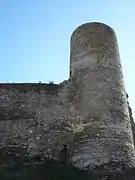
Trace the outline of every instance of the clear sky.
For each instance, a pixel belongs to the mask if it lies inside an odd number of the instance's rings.
[[[125,80],[126,90],[129,95],[132,108],[135,117],[135,79],[134,75],[135,67],[135,0],[93,0],[45,0],[0,0],[0,68],[0,82],[40,82],[38,81],[46,82],[53,81],[57,83],[69,78],[69,43],[71,34],[76,27],[84,23],[95,21],[106,23],[114,29],[117,35]]]

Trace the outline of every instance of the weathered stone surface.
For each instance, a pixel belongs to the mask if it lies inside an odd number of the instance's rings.
[[[69,155],[67,161],[71,163],[78,168],[89,171],[99,169],[98,167],[106,168],[108,172],[120,171],[124,167],[126,168],[135,166],[135,154],[131,124],[125,89],[117,42],[115,33],[111,28],[104,24],[100,23],[87,23],[77,28],[73,33],[71,39],[70,73],[70,79],[58,85],[54,84],[0,84],[0,144],[1,148],[16,145],[23,148],[28,154],[33,155],[44,154],[44,156],[49,158],[58,159],[61,150],[64,144],[66,144],[68,149]],[[114,164],[116,165],[114,169]]]
[[[125,90],[121,65],[120,60],[118,47],[115,32],[111,28],[104,24],[100,23],[87,23],[77,28],[73,33],[71,39],[71,45],[70,74],[72,81],[72,87],[75,93],[72,100],[73,101],[75,110],[85,119],[85,124],[82,120],[80,123],[83,128],[79,134],[79,141],[76,142],[77,147],[72,157],[72,161],[74,162],[75,166],[88,169],[92,169],[96,166],[99,166],[105,163],[114,162],[118,164],[117,170],[122,168],[119,162],[121,161],[125,166],[130,167],[135,165],[134,160],[135,154],[131,126],[128,109]]]
[[[6,142],[11,144],[15,141],[19,145],[26,147],[29,152],[33,153],[37,153],[45,150],[45,156],[54,156],[59,152],[55,151],[55,145],[58,149],[63,146],[64,136],[65,129],[67,128],[66,124],[67,116],[67,106],[66,93],[68,92],[66,86],[60,85],[32,84],[2,84],[0,87],[0,122],[1,146],[4,146]]]

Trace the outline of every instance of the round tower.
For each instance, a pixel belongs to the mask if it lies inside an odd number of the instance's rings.
[[[126,96],[120,59],[116,35],[113,29],[102,23],[92,22],[94,23],[87,23],[80,26],[74,31],[71,37],[70,71],[70,76],[73,96],[72,97],[72,102],[78,115],[74,119],[81,128],[78,132],[76,129],[74,140],[74,149],[72,159],[73,164],[77,167],[84,169],[93,170],[106,168],[109,171],[118,171],[123,168],[134,167],[135,163],[135,154],[130,120],[127,105]]]

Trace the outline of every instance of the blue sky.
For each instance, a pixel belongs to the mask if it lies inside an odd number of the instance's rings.
[[[107,0],[70,0],[66,1],[60,0],[59,1],[53,0],[0,0],[0,62],[1,66],[0,77],[0,82],[40,82],[38,81],[46,82],[53,81],[57,83],[69,78],[69,54],[70,50],[69,47],[70,37],[74,29],[82,23],[96,21],[106,23],[114,29],[117,35],[124,76],[125,80],[126,90],[129,95],[132,109],[135,116],[135,87],[134,78],[135,56],[135,0],[130,0],[126,1],[120,0],[115,0],[111,1]]]

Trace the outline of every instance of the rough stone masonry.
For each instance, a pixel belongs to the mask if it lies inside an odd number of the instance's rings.
[[[123,167],[127,168],[135,166],[135,154],[133,138],[133,133],[131,129],[131,121],[124,84],[122,70],[116,36],[114,30],[102,23],[93,22],[81,25],[74,31],[71,37],[70,71],[70,78],[59,85],[55,84],[30,83],[18,84],[13,83],[9,84],[0,84],[0,145],[1,149],[6,147],[17,146],[27,150],[25,151],[33,156],[41,153],[46,157],[54,159],[58,159],[63,144],[67,145],[69,154],[69,159],[68,161],[78,168],[90,171],[95,171],[101,168],[102,170],[105,166],[110,171],[120,171]]]

